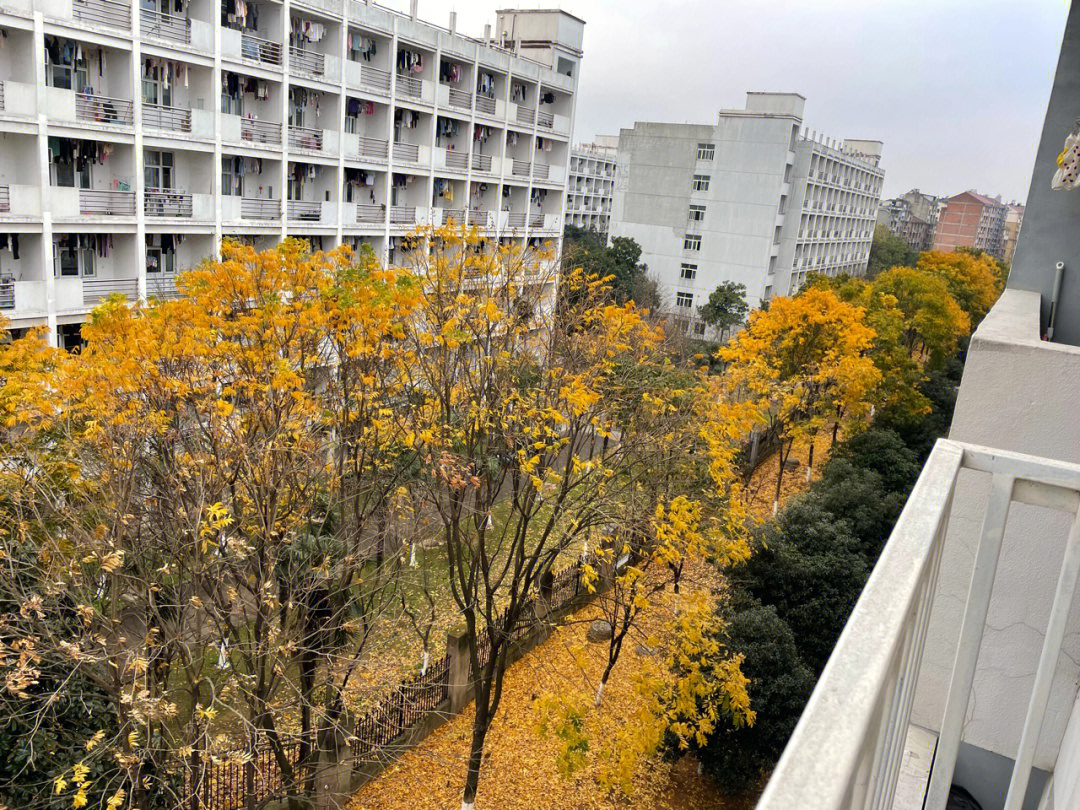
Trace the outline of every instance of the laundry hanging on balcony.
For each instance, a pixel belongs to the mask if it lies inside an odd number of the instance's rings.
[[[517,145],[518,141],[518,133],[512,131],[507,133],[507,139],[506,141],[507,145],[513,146]]]
[[[460,66],[455,63],[442,61],[440,67],[440,74],[439,78],[442,83],[451,83],[456,84],[460,82],[462,75]]]
[[[369,115],[374,114],[375,109],[373,102],[350,97],[346,103],[346,114],[350,117],[354,117],[360,114],[364,114]]]
[[[392,184],[394,188],[403,189],[414,183],[415,176],[395,173],[392,177]]]
[[[90,165],[105,164],[114,149],[113,143],[94,142],[65,138],[50,137],[48,143],[50,162],[65,166],[74,164],[80,172],[84,170]]]
[[[493,99],[495,96],[495,82],[493,74],[482,72],[479,75],[477,90],[477,94]]]
[[[322,167],[316,164],[292,163],[289,173],[290,177],[295,181],[314,180],[320,176]]]
[[[350,53],[349,58],[352,61],[360,61],[360,59],[370,62],[377,52],[377,47],[376,40],[371,37],[367,37],[353,32],[349,32],[347,42],[347,47]]]
[[[482,144],[487,142],[491,135],[491,128],[484,125],[475,125],[474,132],[474,140]]]
[[[536,147],[537,151],[544,151],[548,152],[552,151],[552,140],[549,138],[537,137],[536,142]]]
[[[1080,187],[1080,119],[1078,119],[1072,131],[1066,138],[1064,147],[1057,159],[1057,169],[1052,179],[1052,189],[1057,190],[1073,190]]]
[[[295,108],[310,108],[314,109],[316,118],[320,117],[322,93],[318,91],[310,91],[304,88],[291,86],[289,90],[289,97]]]
[[[546,92],[539,98],[539,104],[551,104],[555,102],[555,97],[554,93],[550,92]]]
[[[526,89],[524,85],[516,83],[513,83],[511,90],[511,101],[518,103],[523,103],[526,99]]]
[[[456,137],[459,132],[459,125],[456,120],[439,117],[437,121],[436,138],[436,145],[439,145],[440,138],[449,137]]]
[[[8,234],[0,233],[0,250],[10,250],[12,253],[12,258],[17,261],[20,258],[19,249],[19,234]]]
[[[434,182],[434,189],[436,197],[446,200],[448,202],[453,202],[454,197],[453,190],[453,185],[451,181],[438,178]]]
[[[326,27],[321,23],[308,20],[299,19],[294,17],[291,21],[291,30],[292,44],[298,45],[303,42],[316,43],[321,41],[326,36]]]
[[[398,72],[405,73],[409,72],[418,73],[423,71],[423,55],[417,52],[407,49],[401,49],[398,54],[397,61]]]
[[[155,57],[146,57],[143,61],[143,78],[151,81],[160,82],[163,89],[167,90],[178,81],[182,81],[186,88],[188,85],[188,70],[185,64]]]
[[[401,109],[395,110],[395,127],[399,128],[412,129],[417,127],[419,122],[419,114],[413,110]]]
[[[111,234],[60,234],[53,239],[57,245],[68,250],[91,250],[100,258],[108,257],[113,248],[113,239]]]
[[[245,0],[222,0],[221,25],[236,29],[257,30],[258,7],[253,3],[249,3]]]

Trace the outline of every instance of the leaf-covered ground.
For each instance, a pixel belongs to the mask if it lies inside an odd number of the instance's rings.
[[[556,768],[557,743],[539,734],[534,700],[546,692],[565,694],[592,694],[604,663],[605,645],[586,645],[585,634],[598,609],[586,606],[550,638],[512,666],[506,676],[505,693],[489,737],[476,807],[480,810],[575,810],[589,808],[653,808],[672,810],[742,810],[751,806],[754,796],[738,800],[723,800],[709,778],[696,775],[696,763],[687,757],[674,766],[657,759],[643,760],[636,769],[632,795],[603,790],[596,780],[606,763],[595,753],[633,713],[641,699],[634,691],[632,675],[642,667],[649,652],[640,638],[628,643],[604,694],[604,703],[595,719],[590,721],[590,735],[594,741],[587,765],[567,780]],[[401,808],[440,810],[459,807],[471,729],[472,709],[449,721],[358,792],[349,810],[379,810]],[[690,579],[694,586],[711,590],[719,584],[712,566],[696,566]],[[663,622],[665,608],[656,608],[653,623]]]

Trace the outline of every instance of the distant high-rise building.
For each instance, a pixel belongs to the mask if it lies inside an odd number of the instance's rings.
[[[1010,203],[1006,212],[1004,224],[1004,241],[1002,259],[1008,263],[1012,262],[1016,247],[1018,237],[1023,221],[1025,206],[1017,203]]]
[[[1004,253],[1005,220],[1008,206],[1001,201],[972,191],[966,191],[948,199],[940,216],[932,248],[938,251],[951,252],[960,247],[969,247],[983,250],[1000,259]]]
[[[567,192],[566,219],[568,224],[603,234],[608,234],[613,201],[618,136],[601,136],[597,135],[592,143],[579,145],[571,151]]]
[[[717,124],[638,123],[620,132],[611,235],[633,237],[642,247],[642,260],[661,283],[669,308],[703,335],[705,326],[696,320],[697,311],[721,281],[745,284],[748,302],[753,308],[772,297],[795,293],[810,272],[859,275],[865,272],[884,173],[879,164],[881,141],[837,141],[806,134],[802,128],[804,97],[793,93],[748,93],[745,109],[720,111]]]

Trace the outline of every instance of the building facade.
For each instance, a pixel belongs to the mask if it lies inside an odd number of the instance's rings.
[[[606,235],[609,231],[613,203],[618,136],[596,136],[593,143],[577,145],[571,153],[567,194],[566,219],[567,224]]]
[[[45,325],[62,341],[73,336],[91,308],[112,292],[132,298],[175,294],[174,275],[215,253],[222,239],[231,236],[263,249],[287,235],[305,236],[317,248],[367,243],[390,262],[402,236],[421,225],[466,222],[494,239],[531,243],[560,239],[584,22],[560,11],[499,11],[495,33],[476,40],[457,33],[454,14],[447,29],[417,20],[415,1],[408,15],[354,0],[140,0],[0,0],[0,249],[0,311],[15,328]]]
[[[666,296],[666,307],[703,336],[705,326],[696,320],[697,310],[721,281],[745,284],[749,306],[755,307],[772,297],[795,293],[810,272],[858,275],[865,271],[885,172],[878,165],[882,147],[879,141],[849,141],[841,143],[806,134],[801,126],[805,99],[797,94],[748,93],[745,110],[721,110],[716,125],[641,123],[620,132],[611,235],[632,237],[642,246],[642,260],[657,277]]]
[[[981,249],[998,258],[1003,257],[1005,236],[1005,220],[1008,206],[1000,201],[972,191],[967,191],[947,199],[940,215],[932,248],[937,251],[951,252],[960,247]]]
[[[1010,203],[1005,214],[1002,259],[1007,263],[1011,264],[1015,253],[1016,246],[1023,220],[1025,207],[1017,203]]]
[[[930,250],[933,245],[940,211],[944,204],[939,198],[925,194],[916,188],[899,197],[884,201],[879,209],[878,224],[883,225],[906,242],[913,251],[920,252]]]

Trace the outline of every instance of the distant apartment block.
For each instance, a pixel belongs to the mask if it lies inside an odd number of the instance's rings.
[[[802,127],[805,98],[794,93],[748,93],[745,110],[721,110],[716,125],[641,123],[620,132],[611,236],[633,237],[642,247],[642,260],[657,277],[668,300],[666,306],[698,334],[705,334],[704,325],[696,321],[697,310],[721,281],[744,283],[748,302],[753,308],[772,297],[795,293],[810,273],[861,275],[865,271],[885,172],[879,167],[881,141],[835,141],[807,134]]]
[[[1019,234],[1023,221],[1025,206],[1015,203],[1010,203],[1005,214],[1004,229],[1004,236],[1002,258],[1006,263],[1012,263]]]
[[[940,211],[944,203],[939,198],[924,194],[917,189],[913,189],[902,196],[882,202],[879,212],[878,223],[884,225],[893,233],[905,241],[913,251],[922,252],[932,248]]]
[[[306,238],[318,249],[366,243],[391,262],[405,235],[423,225],[467,222],[493,241],[534,245],[561,237],[584,22],[561,11],[499,11],[495,33],[475,39],[457,33],[455,14],[446,28],[417,20],[415,0],[410,15],[351,0],[0,0],[0,311],[16,329],[45,324],[61,342],[77,339],[79,322],[111,292],[134,298],[175,295],[175,274],[214,253],[227,236],[265,249],[289,234]]]
[[[1004,255],[1005,241],[1005,220],[1009,206],[996,199],[971,191],[967,191],[947,199],[940,216],[933,244],[933,250],[950,252],[962,247],[981,249],[1000,259]]]
[[[566,224],[607,235],[609,231],[613,202],[618,136],[597,136],[592,143],[577,146],[571,152],[567,193]]]

